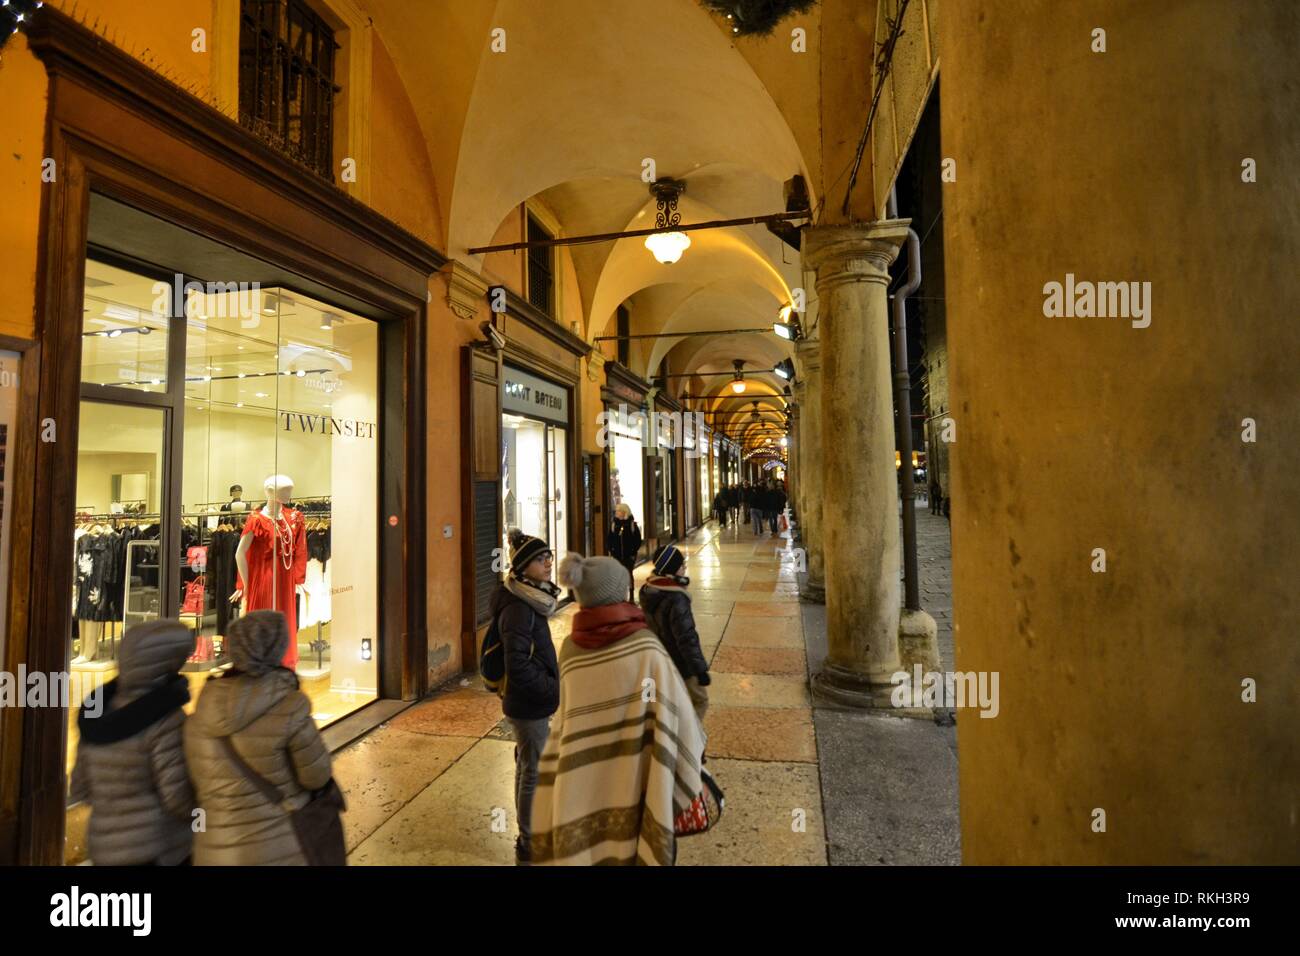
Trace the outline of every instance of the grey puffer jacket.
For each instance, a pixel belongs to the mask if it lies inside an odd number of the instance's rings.
[[[83,705],[78,722],[80,736],[71,785],[71,799],[91,804],[88,839],[90,859],[97,865],[179,864],[191,855],[194,798],[182,748],[183,706],[190,698],[187,679],[178,673],[195,646],[193,633],[178,621],[159,620],[132,627],[123,637],[119,659],[119,676]]]
[[[279,667],[257,676],[236,672],[211,678],[202,691],[196,711],[186,726],[185,747],[199,807],[205,811],[205,828],[195,836],[195,865],[307,865],[285,808],[270,803],[227,757],[220,739],[228,735],[241,759],[282,793],[295,811],[331,778],[331,758],[312,718],[310,701],[298,688],[295,674]]]

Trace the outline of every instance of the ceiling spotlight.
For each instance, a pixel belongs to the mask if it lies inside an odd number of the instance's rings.
[[[320,329],[326,331],[332,331],[334,325],[343,322],[342,317],[330,312],[323,312],[321,318]]]
[[[277,312],[278,298],[272,294],[268,294],[264,299],[263,308],[262,310],[264,314],[273,315]]]
[[[119,328],[120,329],[115,329],[107,333],[108,338],[115,338],[121,336],[123,330]]]
[[[683,232],[670,228],[680,225],[681,218],[677,208],[678,199],[687,186],[684,181],[666,178],[657,180],[649,186],[656,203],[656,217],[655,228],[664,231],[655,233],[645,238],[645,246],[661,264],[671,264],[677,262],[683,253],[691,244],[691,238]]]
[[[793,363],[789,358],[783,360],[774,367],[773,371],[780,377],[788,381],[793,379],[795,374]]]
[[[745,392],[746,388],[746,384],[744,380],[743,366],[744,364],[743,360],[735,359],[733,363],[735,367],[735,374],[734,379],[731,385],[734,393],[741,394]]]

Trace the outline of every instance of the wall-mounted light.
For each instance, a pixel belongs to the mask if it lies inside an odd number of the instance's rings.
[[[791,317],[789,321],[785,321],[774,323],[773,330],[775,334],[784,339],[791,341],[798,341],[802,339],[802,332],[801,325],[797,317]]]
[[[789,358],[783,360],[775,366],[773,370],[776,375],[788,381],[793,380],[795,374],[793,363]]]

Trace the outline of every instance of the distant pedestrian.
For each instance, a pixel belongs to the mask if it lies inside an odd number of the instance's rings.
[[[538,781],[538,765],[549,734],[550,721],[559,704],[559,667],[548,621],[558,609],[561,590],[552,583],[553,555],[545,541],[514,529],[510,532],[511,560],[509,573],[492,597],[492,619],[504,654],[505,675],[501,691],[503,714],[510,723],[516,744],[514,788],[516,815],[519,833],[516,843],[516,863],[527,864],[531,832],[530,819],[533,797]]]
[[[941,487],[936,476],[931,481],[929,488],[929,496],[930,514],[937,515],[941,514],[942,502],[942,498]]]
[[[627,502],[620,502],[615,509],[615,514],[608,537],[607,548],[609,555],[621,563],[628,570],[630,578],[637,562],[643,541],[642,533]],[[629,583],[629,600],[633,597]]]
[[[749,524],[750,518],[749,513],[752,500],[752,487],[749,481],[745,481],[740,488],[740,498],[742,509],[741,521],[745,524]]]
[[[531,854],[534,865],[674,865],[676,858],[675,824],[679,809],[705,788],[702,766],[705,737],[685,684],[663,642],[649,629],[642,609],[623,600],[631,582],[625,568],[611,558],[569,555],[560,563],[558,581],[575,592],[580,607],[559,656],[562,709],[558,712],[540,764],[540,782],[533,802]]]
[[[119,677],[89,695],[78,716],[79,738],[70,798],[91,805],[88,835],[90,857],[95,866],[179,865],[191,862],[194,795],[187,769],[183,745],[184,706],[190,699],[188,682],[180,670],[194,650],[194,632],[177,620],[156,620],[127,628],[119,651]]]
[[[719,523],[720,528],[725,529],[727,526],[727,504],[724,490],[719,490],[714,498],[712,507]]]
[[[656,553],[653,574],[640,589],[640,604],[652,629],[664,644],[686,685],[698,717],[703,720],[708,704],[707,687],[711,682],[708,670],[708,663],[702,651],[688,592],[689,578],[681,574],[685,561],[685,555],[673,545],[665,545]]]
[[[755,536],[762,533],[765,501],[765,490],[761,482],[756,482],[751,494],[750,515]]]
[[[331,781],[331,757],[312,716],[312,702],[300,689],[296,674],[282,665],[290,640],[285,614],[271,610],[256,610],[230,624],[225,642],[234,667],[207,678],[193,714],[185,723],[184,746],[198,806],[205,810],[205,825],[194,838],[195,865],[304,865],[308,863],[290,817]],[[236,759],[277,791],[282,799],[272,803],[246,775]]]
[[[768,521],[771,535],[776,536],[778,532],[778,519],[785,509],[786,501],[786,496],[782,488],[775,480],[771,479],[768,484],[765,497],[764,508],[764,514]]]

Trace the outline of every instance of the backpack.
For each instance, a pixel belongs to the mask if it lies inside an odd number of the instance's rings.
[[[479,661],[479,670],[487,689],[504,699],[506,692],[507,677],[506,668],[506,653],[499,625],[499,613],[493,616],[492,622],[480,648]],[[530,659],[533,655],[534,647],[530,646]]]

